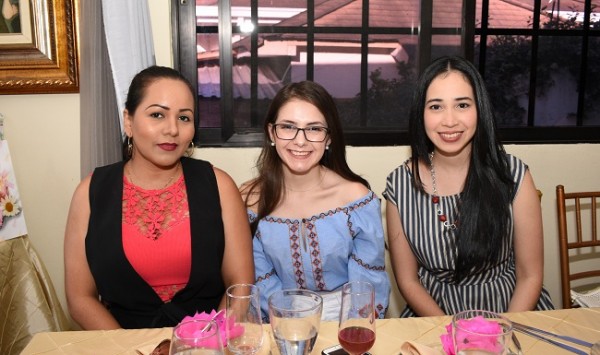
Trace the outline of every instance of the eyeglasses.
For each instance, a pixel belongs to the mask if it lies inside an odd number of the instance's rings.
[[[275,130],[275,134],[279,139],[286,140],[293,140],[296,138],[299,131],[302,131],[306,140],[312,142],[321,142],[325,141],[329,133],[329,129],[325,127],[321,126],[311,126],[303,128],[299,128],[293,125],[289,124],[274,124]]]

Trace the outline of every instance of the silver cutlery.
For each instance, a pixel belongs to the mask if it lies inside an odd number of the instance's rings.
[[[520,343],[514,332],[512,334],[512,341],[516,348],[516,352],[511,349],[510,350],[511,355],[513,354],[516,355],[523,355],[522,348]]]
[[[563,340],[591,348],[593,345],[592,343],[576,338],[570,336],[562,335],[557,334],[527,325],[515,322],[513,322],[513,327],[518,327],[526,329],[533,332],[559,339]]]
[[[598,349],[594,350],[598,344],[593,344],[589,342],[583,340],[568,336],[556,334],[533,327],[514,322],[513,323],[513,329],[524,334],[531,336],[537,339],[551,344],[561,348],[570,352],[582,355],[588,355],[587,352],[566,344],[553,339],[551,338],[559,339],[581,345],[590,348],[593,352]]]

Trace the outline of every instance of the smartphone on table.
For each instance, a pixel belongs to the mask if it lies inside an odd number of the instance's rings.
[[[323,349],[321,354],[324,355],[349,355],[349,353],[344,350],[340,344]]]
[[[323,349],[321,353],[323,355],[349,355],[349,353],[344,350],[340,344]],[[362,354],[365,355],[371,355],[371,354],[367,352],[368,353]]]

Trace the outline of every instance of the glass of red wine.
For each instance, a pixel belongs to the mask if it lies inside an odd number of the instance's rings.
[[[374,288],[369,282],[363,281],[351,281],[342,286],[342,298],[338,334],[338,339],[342,348],[352,355],[357,355],[362,354],[370,350],[375,341],[376,335],[376,322],[375,324],[376,313],[374,307]]]

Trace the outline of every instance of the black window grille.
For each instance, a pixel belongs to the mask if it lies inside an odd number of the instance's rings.
[[[260,144],[263,118],[271,99],[280,87],[291,81],[315,80],[328,89],[338,104],[348,144],[359,146],[399,145],[408,143],[407,127],[409,107],[417,74],[434,58],[449,54],[463,55],[475,63],[484,77],[492,98],[502,139],[509,143],[600,142],[600,4],[599,0],[242,0],[173,0],[173,41],[176,67],[198,86],[199,146],[256,146]]]

